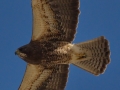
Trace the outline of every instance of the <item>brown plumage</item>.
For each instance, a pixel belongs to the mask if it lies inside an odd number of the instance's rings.
[[[73,64],[83,69],[87,70],[87,71],[92,73],[93,74],[98,75],[104,72],[106,68],[106,65],[110,62],[110,58],[109,57],[110,54],[108,42],[102,35],[102,37],[95,39],[85,42],[77,44],[75,44],[79,47],[80,47],[81,50],[86,53],[86,57],[87,57],[85,60],[76,62],[74,63]]]
[[[63,90],[66,84],[67,80],[67,78],[66,78],[68,75],[68,69],[69,65],[64,65],[58,64],[60,65],[55,65],[51,68],[47,68],[49,69],[42,67],[44,66],[38,65],[27,64],[27,66],[24,78],[23,79],[22,83],[19,89],[22,90]]]
[[[32,38],[29,44],[27,44],[17,49],[16,54],[25,61],[27,62],[27,65],[24,77],[21,84],[19,88],[19,90],[64,90],[67,80],[69,64],[73,64],[95,75],[98,75],[104,72],[107,65],[110,61],[109,54],[110,56],[108,41],[102,36],[93,40],[88,41],[83,43],[75,44],[70,43],[73,41],[76,30],[78,20],[79,10],[79,0],[32,0],[33,21],[33,27]]]

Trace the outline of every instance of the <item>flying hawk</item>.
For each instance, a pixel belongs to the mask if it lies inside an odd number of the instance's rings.
[[[73,64],[95,75],[98,75],[104,72],[107,65],[110,61],[110,52],[108,42],[103,36],[100,37],[92,40],[76,44],[70,43],[73,41],[75,34],[78,21],[79,9],[79,0],[32,0],[33,27],[32,36],[30,43],[23,46],[17,49],[15,53],[16,54],[25,61],[27,62],[27,65],[24,77],[23,78],[22,82],[19,88],[19,90],[64,90],[67,80],[69,64]]]

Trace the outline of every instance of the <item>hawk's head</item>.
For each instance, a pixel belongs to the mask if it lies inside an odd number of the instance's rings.
[[[30,48],[29,50],[26,44],[25,46],[23,46],[17,49],[15,53],[16,56],[17,54],[20,58],[24,59],[27,58],[29,53],[30,53]]]
[[[26,44],[28,45],[25,45],[21,47],[16,50],[15,55],[17,55],[22,59],[28,63],[35,64],[39,64],[41,60],[42,56],[42,54],[39,46],[39,49],[38,46],[33,46],[30,44]]]

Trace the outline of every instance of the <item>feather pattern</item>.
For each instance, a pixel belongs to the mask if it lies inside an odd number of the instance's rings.
[[[69,65],[68,64],[60,65],[62,64],[56,65],[54,65],[54,66],[50,68],[46,68],[40,65],[27,64],[27,66],[23,80],[19,88],[19,90],[64,90],[64,89],[66,85],[68,73],[68,69]]]
[[[82,43],[76,44],[83,53],[86,53],[86,58],[85,56],[84,60],[81,60],[77,62],[73,63],[75,65],[83,69],[88,71],[89,72],[93,74],[98,75],[104,72],[108,63],[110,62],[110,53],[108,41],[102,36],[101,37],[88,41]]]
[[[32,0],[33,19],[33,29],[32,40],[37,41],[56,41],[56,40],[60,41],[64,41],[71,42],[74,38],[74,33],[75,35],[78,20],[79,10],[78,11],[79,5],[79,0]]]

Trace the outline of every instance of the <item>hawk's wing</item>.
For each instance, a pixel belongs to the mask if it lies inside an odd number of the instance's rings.
[[[24,77],[21,84],[19,88],[19,90],[64,90],[64,89],[66,85],[68,73],[68,69],[69,65],[66,64],[62,65],[55,65],[53,68],[49,69],[49,68],[47,69],[42,66],[38,65],[36,65],[28,64],[26,70]]]
[[[79,0],[32,0],[33,19],[33,24],[32,41],[38,40],[37,41],[47,40],[48,42],[48,40],[53,41],[53,40],[55,41],[57,40],[62,41],[60,40],[65,41],[71,42],[74,38],[74,33],[75,35],[78,19],[79,9],[78,11],[79,5]]]

